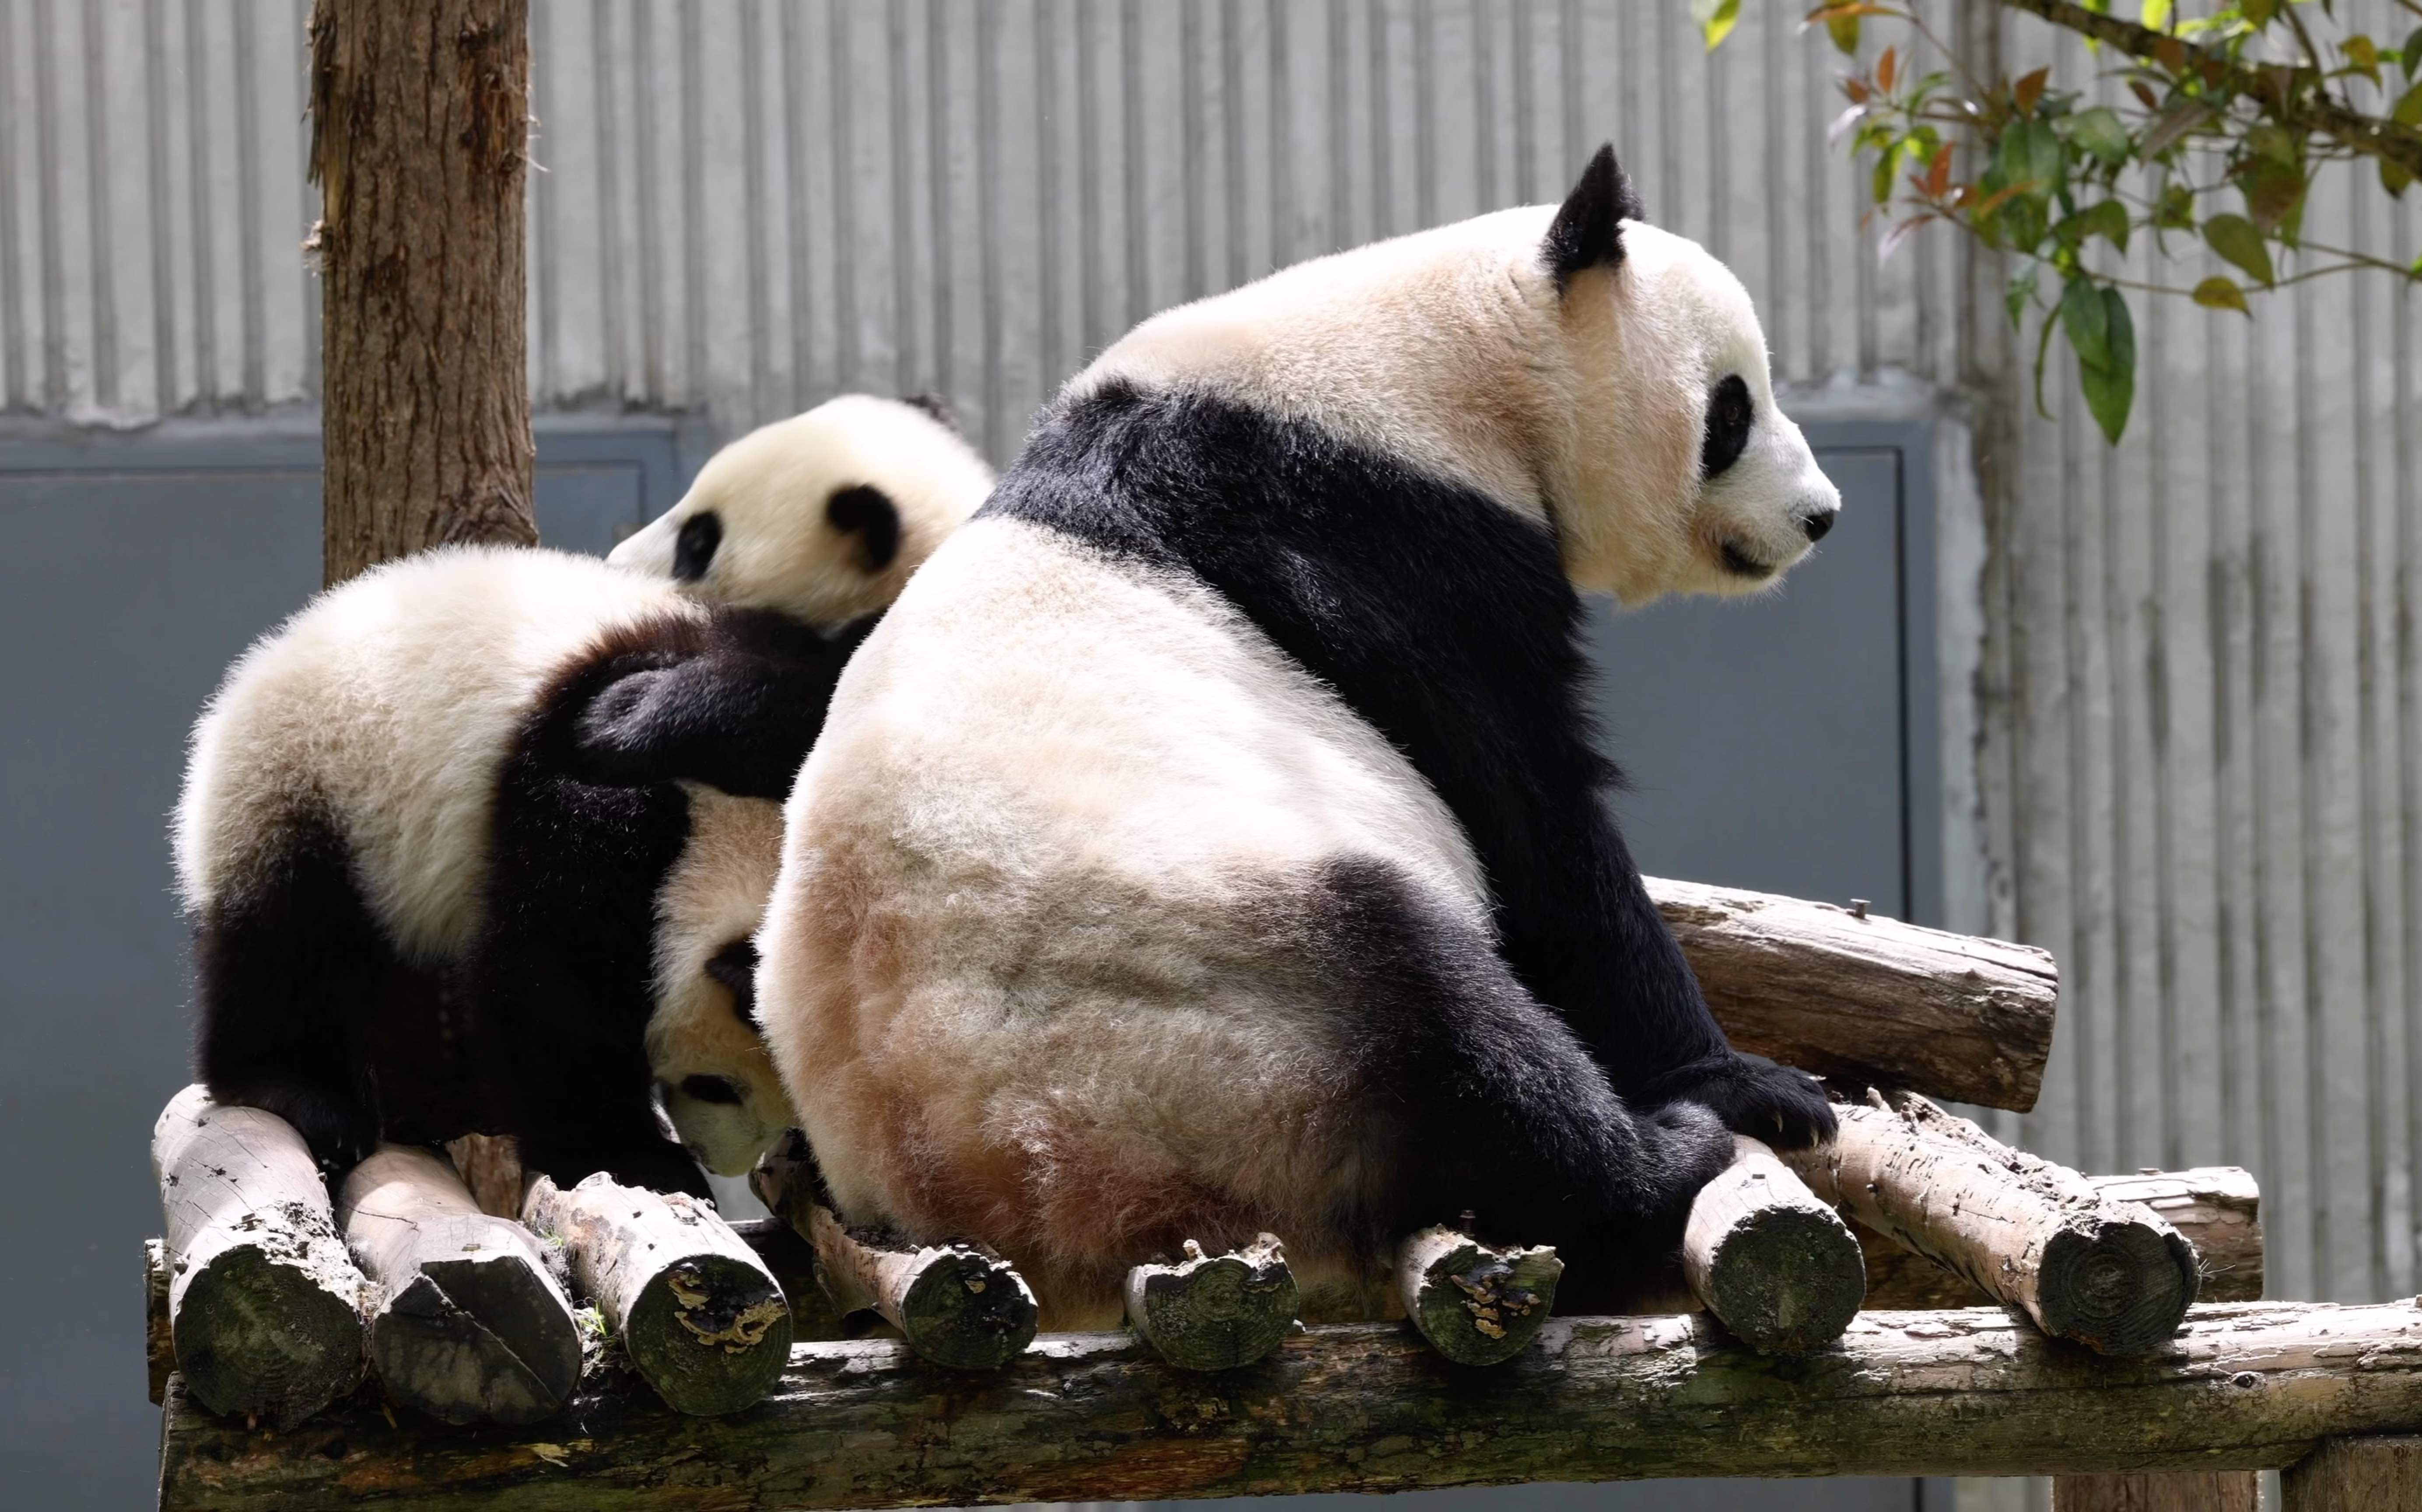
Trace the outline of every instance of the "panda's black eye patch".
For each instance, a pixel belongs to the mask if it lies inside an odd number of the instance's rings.
[[[708,1075],[694,1075],[684,1079],[679,1089],[691,1099],[711,1104],[738,1105],[744,1100],[740,1086],[731,1078]]]
[[[1744,379],[1736,373],[1725,377],[1712,389],[1707,406],[1701,461],[1702,479],[1717,477],[1736,462],[1743,450],[1754,418],[1751,398]]]
[[[684,521],[677,536],[672,571],[676,581],[696,582],[706,574],[719,546],[723,532],[718,513],[711,510],[693,514]]]
[[[742,937],[729,942],[705,963],[704,971],[709,978],[725,986],[731,994],[735,1016],[753,1032],[760,1029],[755,1014],[754,979],[759,958],[752,939]]]
[[[835,491],[826,504],[827,519],[838,531],[860,536],[862,567],[869,573],[879,573],[889,567],[897,556],[901,532],[899,512],[891,499],[881,489],[869,485],[857,485]]]

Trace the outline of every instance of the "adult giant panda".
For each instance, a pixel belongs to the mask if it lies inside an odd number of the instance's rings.
[[[1368,1272],[1411,1227],[1470,1211],[1498,1236],[1563,1246],[1576,1299],[1672,1252],[1691,1193],[1730,1158],[1730,1127],[1797,1145],[1832,1127],[1815,1080],[1729,1049],[1600,801],[1611,772],[1587,739],[1577,587],[1641,603],[1668,591],[1742,592],[1772,583],[1832,522],[1839,499],[1771,395],[1761,332],[1741,286],[1698,245],[1648,226],[1608,149],[1561,206],[1512,210],[1313,261],[1144,323],[1066,386],[978,518],[937,551],[853,661],[787,810],[783,865],[760,935],[759,1017],[844,1217],[994,1244],[1031,1278],[1055,1326],[1112,1319],[1123,1269],[1191,1237],[1220,1246],[1276,1232],[1311,1286]]]
[[[653,532],[685,543],[679,560],[654,563],[645,549],[617,554],[637,572],[548,551],[456,548],[393,563],[325,594],[239,660],[197,726],[175,839],[180,878],[197,930],[201,1073],[216,1096],[280,1112],[334,1165],[355,1159],[378,1137],[433,1140],[478,1128],[519,1133],[526,1162],[569,1182],[600,1168],[645,1185],[704,1192],[694,1164],[736,1174],[794,1118],[748,1014],[754,930],[778,861],[780,809],[842,661],[916,563],[983,501],[991,473],[935,414],[911,403],[848,395],[727,447]],[[649,1097],[652,1076],[683,1145],[660,1138]]]

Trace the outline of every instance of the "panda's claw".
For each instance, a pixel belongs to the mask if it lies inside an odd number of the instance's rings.
[[[1836,1120],[1817,1078],[1752,1054],[1736,1053],[1730,1063],[1714,1070],[1703,1079],[1675,1093],[1676,1097],[1707,1106],[1731,1130],[1763,1139],[1779,1149],[1800,1148],[1832,1138]]]

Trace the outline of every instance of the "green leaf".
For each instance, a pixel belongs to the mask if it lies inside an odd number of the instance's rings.
[[[1846,55],[1855,55],[1860,45],[1861,16],[1855,10],[1846,13],[1839,13],[1829,16],[1826,22],[1827,33],[1838,51]]]
[[[2339,45],[2351,69],[2366,75],[2375,86],[2380,84],[2378,45],[2367,35],[2359,33],[2349,37]]]
[[[1739,0],[1691,0],[1690,10],[1692,19],[1701,25],[1706,51],[1711,53],[1717,49],[1738,24],[1739,13]]]
[[[2093,206],[2076,218],[2082,221],[2085,231],[2102,236],[2115,246],[2122,256],[2126,254],[2131,227],[2131,220],[2125,206],[2115,199],[2106,199]]]
[[[2210,216],[2204,224],[2203,235],[2213,251],[2266,286],[2274,282],[2273,263],[2261,232],[2247,218],[2230,213]]]
[[[2162,31],[2166,26],[2173,8],[2172,0],[2143,0],[2140,14],[2141,24],[2149,30]]]
[[[2294,228],[2308,186],[2301,170],[2281,167],[2265,161],[2244,165],[2239,175],[2240,186],[2245,196],[2249,215],[2257,227],[2267,233],[2286,227],[2282,239],[2293,241]]]
[[[2152,217],[2156,226],[2163,229],[2192,229],[2194,226],[2194,194],[2183,184],[2172,183],[2164,187],[2157,202]]]
[[[2131,314],[2122,295],[2115,288],[2098,291],[2096,301],[2102,308],[2105,361],[2100,364],[2088,362],[2081,349],[2080,382],[2088,407],[2109,443],[2115,445],[2124,432],[2132,402],[2135,355]]]
[[[2023,185],[2021,193],[2040,200],[2048,198],[2062,185],[2064,157],[2061,141],[2053,127],[2048,122],[2029,119],[2013,122],[2004,133],[1997,147],[1996,161],[2007,182]]]
[[[2240,12],[2246,21],[2257,30],[2268,25],[2274,17],[2278,0],[2241,0]]]
[[[2411,127],[2422,128],[2422,83],[2417,83],[2404,93],[2391,110],[2391,118],[2398,123]],[[2422,39],[2422,32],[2417,32],[2417,39]]]
[[[2211,308],[2233,309],[2250,316],[2250,310],[2241,288],[2232,280],[2223,276],[2214,276],[2198,282],[2191,295],[2197,305]]]
[[[2006,287],[2005,298],[2006,311],[2014,329],[2021,325],[2024,312],[2035,298],[2037,289],[2037,280],[2035,267],[2029,266],[2025,270],[2010,278]]]
[[[2066,282],[2059,309],[2063,331],[2084,365],[2102,369],[2109,365],[2107,310],[2101,299],[2101,291],[2087,279],[2076,277]]]
[[[2400,165],[2384,158],[2377,160],[2380,178],[2383,188],[2393,198],[2399,197],[2413,181],[2413,175]]]
[[[2097,106],[2068,118],[2068,134],[2071,141],[2084,150],[2106,162],[2115,163],[2124,162],[2131,154],[2132,143],[2128,131],[2115,112],[2108,107]]]
[[[2409,78],[2422,71],[2422,27],[2418,27],[2408,38],[2399,55],[2400,66]]]

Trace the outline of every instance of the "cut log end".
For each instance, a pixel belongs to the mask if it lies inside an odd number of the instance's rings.
[[[577,1385],[582,1350],[578,1329],[559,1295],[520,1255],[422,1261],[418,1271],[381,1307],[371,1329],[370,1357],[381,1381],[399,1402],[450,1424],[485,1420],[514,1425],[543,1421],[561,1410]]]
[[[1736,1162],[1703,1189],[1691,1207],[1683,1246],[1684,1271],[1695,1297],[1737,1336],[1763,1354],[1800,1354],[1830,1344],[1842,1334],[1865,1299],[1865,1265],[1857,1240],[1833,1208],[1820,1201],[1763,1143],[1740,1138]]]
[[[2193,1246],[2166,1224],[2132,1217],[2125,1208],[2115,1207],[2073,1221],[2046,1241],[2034,1295],[2041,1324],[2048,1332],[2081,1342],[2106,1355],[2142,1354],[2157,1348],[2173,1337],[2197,1295],[2198,1265]]]
[[[1398,1258],[1398,1284],[1408,1318],[1433,1347],[1452,1362],[1470,1365],[1493,1365],[1514,1357],[1535,1338],[1550,1314],[1564,1266],[1551,1247],[1493,1249],[1455,1230],[1433,1226],[1406,1240]]]
[[[762,1267],[729,1255],[710,1253],[685,1257],[655,1273],[622,1323],[622,1339],[636,1367],[672,1409],[694,1415],[716,1415],[750,1407],[772,1390],[788,1360],[793,1332],[789,1304]]]
[[[334,1292],[311,1268],[295,1265],[272,1245],[240,1243],[220,1250],[197,1268],[181,1291],[170,1329],[175,1363],[197,1399],[220,1411],[257,1414],[281,1426],[300,1422],[354,1388],[361,1377],[365,1344],[355,1299]]]
[[[964,1245],[919,1251],[913,1278],[900,1293],[896,1317],[886,1314],[922,1358],[958,1370],[995,1369],[1022,1353],[1036,1337],[1040,1309],[1029,1285],[1006,1261]]]
[[[1295,1324],[1300,1293],[1276,1236],[1265,1234],[1240,1251],[1208,1257],[1189,1240],[1187,1258],[1175,1265],[1146,1265],[1129,1270],[1124,1288],[1127,1318],[1162,1359],[1181,1368],[1203,1371],[1223,1370],[1252,1363],[1274,1350]]]

